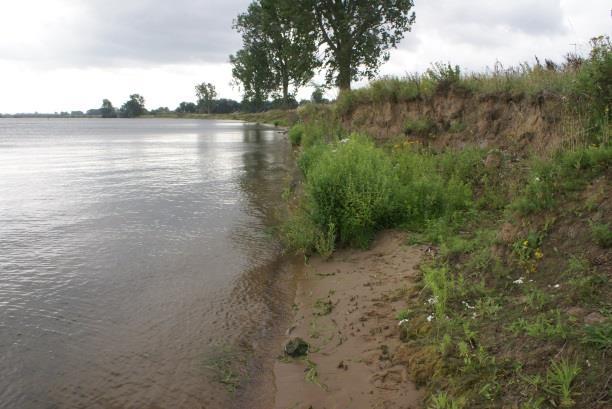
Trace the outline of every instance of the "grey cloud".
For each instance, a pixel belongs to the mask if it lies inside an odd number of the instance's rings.
[[[542,0],[538,1],[528,0],[501,1],[481,0],[433,0],[421,2],[417,0],[415,10],[417,15],[415,33],[419,36],[425,36],[435,33],[451,42],[469,44],[481,47],[495,47],[503,45],[512,40],[513,36],[507,34],[534,36],[553,36],[565,33],[567,29],[559,0]]]
[[[227,61],[229,54],[235,52],[240,46],[240,37],[232,28],[232,20],[249,5],[249,0],[121,0],[89,0],[81,6],[79,17],[76,21],[67,21],[63,27],[52,27],[46,40],[44,49],[34,52],[13,54],[14,58],[37,59],[49,65],[68,65],[77,67],[120,66],[155,64],[153,65],[198,62],[218,63]]]

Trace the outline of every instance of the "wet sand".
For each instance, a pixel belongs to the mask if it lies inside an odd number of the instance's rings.
[[[306,409],[359,408],[414,409],[419,408],[422,395],[409,379],[402,357],[398,350],[401,344],[396,314],[406,306],[402,300],[403,289],[408,288],[423,253],[423,248],[406,245],[405,233],[390,231],[380,234],[368,251],[346,250],[336,252],[330,260],[312,258],[297,281],[294,322],[288,329],[284,342],[293,337],[301,337],[311,345],[308,359],[277,359],[274,366],[276,394],[274,407],[278,409]]]

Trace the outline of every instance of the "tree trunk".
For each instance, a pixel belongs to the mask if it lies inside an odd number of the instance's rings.
[[[286,108],[286,110],[289,106],[289,98],[288,100],[289,92],[288,94],[289,86],[289,80],[286,76],[284,79],[283,77],[283,94],[284,108]]]
[[[351,55],[350,42],[345,46],[338,46],[338,71],[337,84],[341,93],[351,90]]]

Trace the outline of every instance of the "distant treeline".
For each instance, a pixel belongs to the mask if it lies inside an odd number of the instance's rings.
[[[288,101],[280,98],[264,101],[263,105],[255,104],[247,99],[240,102],[232,99],[222,98],[216,98],[217,94],[214,85],[208,83],[196,84],[196,102],[183,101],[173,110],[167,107],[160,107],[150,110],[145,107],[145,98],[138,94],[134,94],[119,108],[114,107],[111,101],[107,99],[103,100],[100,108],[94,108],[83,111],[79,111],[47,113],[34,113],[0,114],[0,118],[84,118],[91,117],[114,118],[128,118],[139,117],[144,115],[159,116],[190,114],[228,114],[240,112],[257,112],[283,108],[292,109],[311,102],[316,103],[325,103],[330,102],[323,97],[323,89],[317,88],[312,94],[311,99],[298,101],[291,97]]]

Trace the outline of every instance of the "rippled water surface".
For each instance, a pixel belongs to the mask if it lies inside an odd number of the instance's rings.
[[[290,298],[283,265],[277,258],[278,245],[266,232],[279,201],[291,154],[284,136],[274,130],[230,121],[152,120],[46,120],[0,119],[0,408],[218,408],[232,406],[226,390],[213,379],[220,374],[214,358],[238,352],[247,375],[261,369],[248,353],[259,349],[274,331],[274,323],[283,318],[283,303]]]

